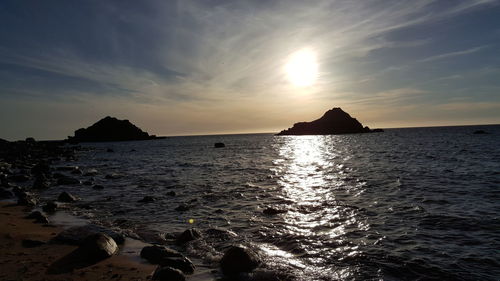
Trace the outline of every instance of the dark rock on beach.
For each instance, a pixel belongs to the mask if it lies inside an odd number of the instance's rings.
[[[73,202],[77,201],[77,198],[71,194],[67,192],[63,191],[58,197],[57,201],[62,202],[70,203]]]
[[[184,281],[186,280],[184,275],[183,274],[180,270],[169,267],[163,267],[159,266],[155,271],[152,277],[152,280],[167,281]]]
[[[363,133],[373,132],[368,127],[364,127],[361,123],[340,108],[333,108],[325,113],[321,118],[310,122],[305,122],[295,123],[292,128],[281,131],[278,135],[319,135],[340,134]]]
[[[54,242],[70,244],[75,245],[80,245],[84,240],[87,237],[94,234],[101,233],[105,234],[113,238],[114,241],[119,244],[123,244],[125,240],[123,235],[112,230],[104,227],[92,224],[87,224],[89,225],[71,227],[59,233],[53,240]]]
[[[225,275],[236,275],[243,272],[250,272],[256,268],[261,262],[259,256],[255,252],[248,248],[241,246],[231,246],[225,253],[220,262],[221,268]]]
[[[83,268],[92,265],[113,255],[118,252],[118,247],[115,241],[107,235],[102,233],[97,233],[86,237],[78,248],[72,252],[53,263],[48,269],[48,273],[52,274],[56,274],[68,272],[78,268]]]
[[[140,254],[141,258],[145,259],[149,262],[153,264],[159,264],[162,259],[176,257],[184,257],[180,253],[172,249],[168,248],[164,246],[152,245],[154,246],[147,246],[142,249]]]
[[[145,140],[157,138],[155,136],[151,136],[127,120],[121,120],[107,116],[89,127],[76,130],[74,137],[70,137],[68,138],[70,142],[93,142],[116,141]]]
[[[177,244],[184,244],[190,241],[195,240],[201,237],[201,234],[197,229],[193,228],[192,229],[188,229],[183,232],[183,233],[179,235],[176,241]]]
[[[36,224],[37,223],[48,224],[49,222],[48,218],[42,213],[38,211],[35,211],[26,216],[27,219],[34,219]]]
[[[48,213],[52,213],[56,212],[59,207],[59,204],[56,202],[50,201],[46,203],[42,208],[43,211]]]
[[[30,193],[25,192],[21,192],[17,195],[18,197],[18,199],[17,204],[23,206],[34,206],[37,204],[38,200]]]
[[[194,273],[195,267],[191,260],[185,257],[167,257],[165,258],[164,258],[159,261],[159,265],[163,267],[169,267],[180,270],[185,274],[190,274]]]

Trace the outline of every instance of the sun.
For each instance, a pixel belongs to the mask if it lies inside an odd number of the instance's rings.
[[[289,57],[288,61],[285,66],[285,71],[288,79],[294,86],[304,87],[312,85],[316,81],[318,74],[318,65],[315,52],[309,49],[303,49],[294,53]]]

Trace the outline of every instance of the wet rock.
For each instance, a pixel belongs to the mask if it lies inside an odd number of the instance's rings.
[[[98,175],[98,171],[95,169],[89,169],[88,171],[84,173],[84,176],[94,176]]]
[[[81,182],[77,179],[68,176],[64,176],[63,174],[63,176],[57,179],[57,184],[60,185],[71,185],[80,184]]]
[[[112,237],[115,242],[119,244],[123,244],[125,240],[123,235],[112,230],[104,227],[92,224],[87,224],[89,225],[71,227],[61,232],[54,238],[54,242],[76,245],[80,245],[84,240],[88,236],[93,234],[102,233]]]
[[[167,258],[184,257],[180,253],[172,249],[168,248],[164,246],[152,245],[154,246],[147,246],[142,249],[140,254],[141,258],[145,259],[149,262],[153,264],[159,264],[161,260]]]
[[[193,228],[192,229],[188,229],[183,232],[183,233],[179,235],[176,241],[177,244],[184,244],[190,241],[195,240],[201,237],[201,233],[197,230]]]
[[[18,199],[17,204],[23,206],[35,206],[37,203],[37,199],[31,194],[26,192],[22,192],[18,195]]]
[[[212,228],[205,230],[204,234],[212,240],[223,241],[227,241],[236,237],[237,237],[237,234],[231,231],[225,229],[217,228]]]
[[[169,267],[163,267],[159,266],[155,271],[152,277],[152,280],[167,281],[184,281],[186,280],[184,275],[183,274],[180,270]]]
[[[48,270],[48,273],[53,274],[65,273],[73,271],[75,269],[87,267],[112,256],[117,253],[118,247],[115,241],[109,236],[103,233],[96,233],[98,234],[93,234],[86,237],[78,248],[72,252],[51,264]]]
[[[195,267],[191,260],[185,257],[168,257],[160,260],[159,265],[163,267],[165,266],[180,270],[185,274],[190,274],[194,273]]]
[[[67,192],[62,192],[58,197],[57,201],[62,202],[70,203],[73,202],[77,201],[77,198],[71,194]]]
[[[225,275],[236,275],[243,272],[250,272],[256,268],[260,263],[260,259],[258,255],[253,251],[245,247],[241,246],[231,246],[225,253],[220,262],[221,269]]]
[[[42,208],[43,211],[48,213],[52,213],[56,212],[59,207],[59,204],[56,202],[50,201],[46,203]]]
[[[48,224],[49,222],[48,218],[42,213],[38,211],[35,211],[26,216],[27,219],[34,219],[36,224],[37,223]]]
[[[263,213],[266,215],[275,215],[283,213],[285,213],[288,211],[286,210],[278,209],[270,207],[269,207],[265,209],[264,208]]]
[[[137,202],[144,203],[150,203],[155,201],[157,199],[152,196],[144,196],[143,199],[137,201]]]
[[[166,193],[166,195],[171,196],[176,196],[176,192],[174,191],[170,191]]]
[[[223,143],[215,143],[214,146],[214,148],[221,148],[225,147],[225,144]]]
[[[115,173],[111,173],[113,174],[108,174],[104,177],[107,179],[118,179],[123,177],[123,175]]]
[[[47,179],[44,174],[40,174],[38,175],[37,175],[33,184],[33,189],[45,189],[49,188],[50,185]]]
[[[96,184],[96,186],[95,184],[92,188],[96,190],[100,190],[104,189],[104,186]]]
[[[182,204],[175,208],[176,211],[186,211],[190,209],[192,207],[186,204]]]
[[[34,175],[46,175],[50,174],[50,166],[45,162],[40,162],[33,166],[30,172]]]
[[[41,246],[46,244],[46,242],[37,240],[27,239],[23,239],[22,242],[22,246],[28,248],[32,248]]]

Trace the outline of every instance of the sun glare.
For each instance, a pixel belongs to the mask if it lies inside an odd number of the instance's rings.
[[[311,50],[307,49],[303,49],[292,54],[288,60],[287,64],[285,66],[285,71],[288,79],[293,85],[301,87],[309,86],[313,84],[316,80],[318,75],[318,66],[316,58],[316,54]]]

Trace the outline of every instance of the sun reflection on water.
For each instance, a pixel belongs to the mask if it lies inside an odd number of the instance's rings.
[[[346,180],[349,169],[345,163],[351,156],[342,151],[337,144],[338,136],[294,136],[277,138],[275,146],[280,156],[274,162],[275,167],[273,171],[278,179],[280,195],[287,204],[287,212],[280,215],[284,221],[280,245],[299,253],[306,253],[309,263],[316,266],[316,270],[327,270],[331,274],[348,278],[355,269],[347,267],[342,267],[332,271],[330,264],[325,268],[321,267],[331,263],[325,261],[333,256],[339,260],[360,254],[358,246],[346,240],[346,236],[349,232],[366,230],[368,226],[357,217],[355,208],[347,207],[336,197],[340,194],[351,193],[350,184],[346,184]],[[272,251],[266,246],[266,251],[269,255],[281,258],[286,258],[296,266],[297,261],[291,256],[285,255],[281,252]],[[352,192],[359,193],[359,189]]]

